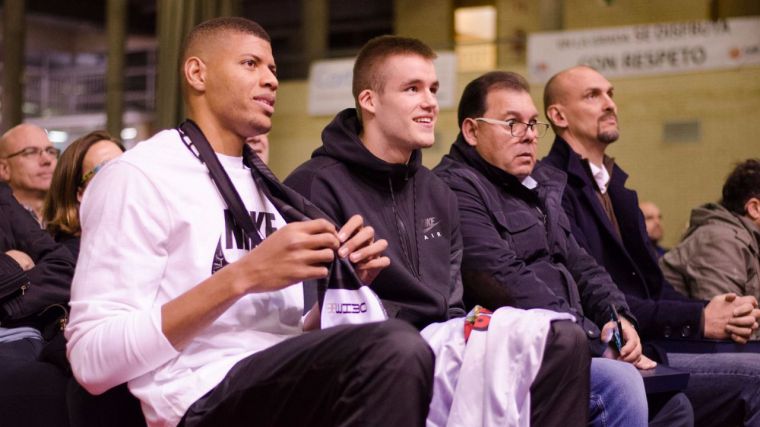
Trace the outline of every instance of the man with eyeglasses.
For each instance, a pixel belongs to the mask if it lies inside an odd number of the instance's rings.
[[[53,146],[44,130],[37,126],[29,124],[21,124],[7,131],[0,139],[0,180],[7,182],[11,188],[14,196],[35,218],[40,223],[42,218],[41,212],[44,200],[50,185],[59,154],[59,150]]]
[[[561,201],[572,231],[579,244],[606,269],[626,298],[639,323],[641,335],[647,345],[658,350],[652,355],[665,354],[669,366],[691,372],[685,393],[693,404],[696,425],[704,426],[745,425],[760,426],[760,355],[749,353],[705,353],[665,352],[659,347],[672,339],[700,340],[705,339],[733,340],[744,344],[758,327],[757,300],[752,296],[739,297],[731,292],[718,295],[708,301],[689,298],[677,292],[664,277],[649,243],[636,192],[626,187],[627,174],[605,152],[620,136],[617,105],[614,101],[614,86],[600,73],[588,66],[577,66],[558,73],[548,81],[544,90],[544,110],[557,136],[547,157],[541,160],[567,173],[569,182]],[[672,349],[678,344],[670,341],[668,347]]]
[[[656,364],[643,355],[633,316],[624,296],[615,286],[608,274],[580,247],[571,234],[561,203],[565,175],[554,168],[536,164],[537,139],[545,134],[549,125],[538,121],[538,112],[530,96],[528,84],[522,76],[509,72],[496,71],[482,75],[467,85],[459,102],[458,117],[460,132],[449,153],[433,171],[453,189],[459,202],[464,251],[462,265],[465,303],[477,302],[492,310],[505,305],[526,308],[541,308],[572,314],[585,335],[591,352],[591,398],[589,404],[589,425],[647,425],[648,407],[642,378],[636,369],[652,369]],[[656,420],[663,425],[690,425],[690,409],[685,399],[681,395],[672,405],[681,410],[666,420]],[[619,314],[623,340],[616,347],[612,338],[618,325],[612,321]]]

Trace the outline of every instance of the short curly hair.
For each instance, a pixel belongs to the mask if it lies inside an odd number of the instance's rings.
[[[729,175],[723,187],[721,204],[727,209],[737,214],[742,215],[746,214],[745,207],[746,203],[752,198],[760,198],[760,159],[756,158],[752,158],[737,164],[733,171]]]

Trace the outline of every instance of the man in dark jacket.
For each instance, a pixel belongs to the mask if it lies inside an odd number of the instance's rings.
[[[66,248],[55,242],[52,238],[14,197],[9,186],[0,182],[0,385],[0,419],[4,426],[37,425],[55,426],[68,424],[65,401],[65,390],[67,378],[55,365],[37,361],[47,338],[62,330],[68,303],[71,278],[74,270],[74,261]]]
[[[553,167],[535,166],[537,140],[549,126],[537,121],[538,114],[530,96],[527,82],[518,74],[506,72],[490,72],[467,84],[460,101],[458,113],[460,133],[450,152],[433,171],[457,194],[461,214],[464,254],[462,266],[466,301],[478,301],[490,308],[508,305],[524,308],[541,308],[574,314],[577,323],[586,333],[591,351],[594,356],[591,366],[591,422],[595,425],[644,425],[647,420],[647,405],[641,377],[631,364],[643,369],[654,367],[655,363],[643,356],[633,317],[624,298],[605,271],[580,247],[570,233],[569,224],[560,204],[566,177]],[[613,306],[621,318],[625,343],[618,355],[607,348],[615,325],[611,322]],[[686,407],[686,426],[690,416]]]
[[[457,204],[454,194],[421,163],[421,149],[432,145],[438,110],[436,95],[438,84],[433,63],[435,53],[418,40],[387,36],[371,40],[359,53],[354,68],[353,92],[358,109],[343,110],[322,132],[323,145],[313,153],[312,159],[294,171],[285,182],[314,202],[337,222],[358,213],[375,229],[377,236],[388,241],[387,255],[392,264],[380,273],[371,286],[383,301],[390,317],[402,319],[422,329],[429,325],[465,316],[460,271],[462,247]],[[552,323],[546,344],[543,361],[531,387],[530,421],[535,425],[584,425],[586,417],[585,403],[588,397],[588,352],[577,344],[584,342],[583,334],[569,321]]]
[[[49,139],[45,130],[32,124],[24,123],[13,127],[0,137],[0,180],[8,183],[15,197],[23,207],[41,223],[43,202],[49,189],[59,152]]]
[[[580,66],[558,73],[547,83],[544,94],[545,113],[557,135],[549,155],[542,161],[568,173],[568,185],[563,198],[563,205],[576,239],[610,274],[626,298],[639,323],[644,340],[676,338],[701,338],[746,340],[757,327],[757,301],[752,297],[738,297],[734,294],[721,294],[708,302],[688,298],[676,292],[663,277],[654,254],[647,242],[647,236],[636,193],[624,187],[627,176],[605,153],[606,148],[619,138],[616,106],[613,100],[613,85],[599,73],[588,67]],[[697,424],[725,425],[743,420],[749,425],[760,425],[760,394],[756,393],[760,385],[760,354],[691,354],[669,353],[666,358],[669,365],[692,372],[686,393],[693,403]]]
[[[66,248],[56,243],[36,222],[16,200],[7,184],[0,183],[0,325],[5,328],[30,327],[41,329],[47,326],[44,321],[55,317],[63,318],[69,298],[70,284],[74,268],[74,261]],[[35,359],[38,349],[28,348],[28,358]]]

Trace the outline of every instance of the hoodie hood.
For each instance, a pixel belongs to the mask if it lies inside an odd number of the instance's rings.
[[[394,183],[404,182],[414,175],[421,165],[421,150],[414,150],[407,164],[395,164],[389,163],[377,157],[366,148],[359,137],[362,127],[355,108],[349,108],[340,112],[325,128],[322,133],[322,141],[323,145],[313,152],[312,158],[323,156],[332,158],[345,164],[353,170],[361,174],[366,175],[373,179],[381,179],[386,183],[389,177]]]
[[[751,234],[760,237],[760,231],[751,221],[733,213],[718,203],[707,203],[707,204],[694,208],[691,213],[689,227],[684,235],[684,239],[694,233],[700,227],[708,223],[722,223],[736,227],[745,228]]]

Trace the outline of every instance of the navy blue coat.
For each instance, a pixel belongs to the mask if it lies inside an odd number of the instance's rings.
[[[625,293],[628,303],[639,322],[641,336],[645,339],[679,337],[688,338],[701,337],[702,314],[706,302],[687,298],[679,293],[665,280],[657,262],[656,256],[649,245],[643,217],[639,208],[636,192],[624,187],[628,175],[615,164],[612,172],[608,191],[620,229],[622,242],[617,236],[596,194],[595,184],[582,160],[563,139],[557,137],[548,155],[541,161],[568,173],[568,183],[563,198],[563,206],[572,226],[572,231],[578,243],[608,271],[619,288]]]
[[[616,288],[609,275],[580,247],[571,234],[570,226],[561,205],[565,176],[560,170],[547,166],[538,166],[531,175],[538,183],[536,190],[529,190],[513,176],[487,163],[460,136],[450,152],[434,170],[451,188],[457,196],[460,209],[461,226],[464,249],[462,268],[466,302],[480,304],[491,309],[507,305],[528,309],[538,308],[571,313],[587,335],[593,354],[600,355],[606,346],[599,340],[599,328],[611,319],[610,304],[634,322],[622,293]]]

